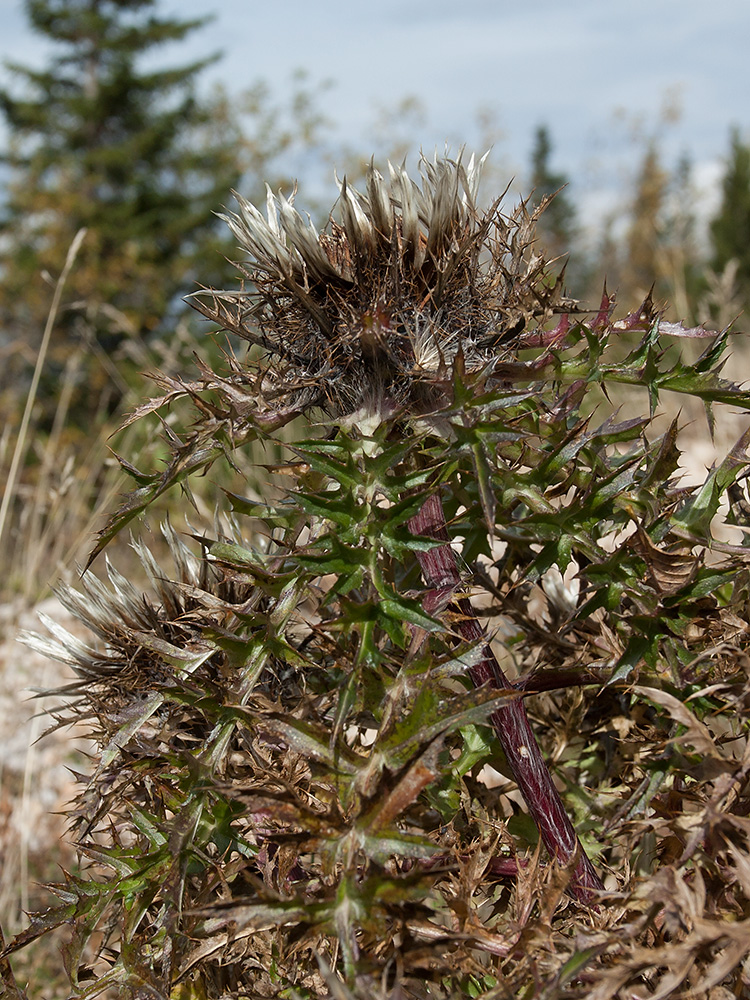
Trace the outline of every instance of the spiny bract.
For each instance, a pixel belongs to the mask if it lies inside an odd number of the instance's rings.
[[[371,163],[363,192],[341,181],[337,216],[322,233],[302,217],[285,197],[268,191],[266,217],[238,194],[238,214],[223,215],[248,259],[239,265],[250,285],[241,291],[198,293],[192,301],[209,318],[273,355],[272,371],[266,369],[262,385],[266,395],[293,398],[340,415],[366,407],[378,408],[382,400],[412,407],[434,401],[428,386],[447,377],[460,351],[469,370],[491,369],[507,352],[518,347],[527,326],[573,306],[563,297],[561,279],[550,280],[546,262],[533,246],[535,221],[543,206],[530,214],[524,201],[508,217],[499,210],[500,199],[485,213],[477,210],[477,193],[483,161],[438,158],[420,161],[421,185],[402,168],[389,167],[388,182]]]

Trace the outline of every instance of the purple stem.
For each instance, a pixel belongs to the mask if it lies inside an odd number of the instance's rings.
[[[571,865],[576,858],[568,891],[578,900],[588,904],[604,887],[578,839],[529,723],[523,701],[518,699],[495,711],[490,718],[507,759],[510,769],[551,858],[564,866]],[[424,595],[425,610],[431,613],[446,594],[456,591],[461,582],[456,555],[450,545],[440,495],[434,494],[427,499],[420,510],[408,523],[412,533],[444,543],[425,552],[418,552],[417,557],[425,583],[436,593]],[[476,687],[489,683],[499,689],[511,689],[513,685],[504,674],[487,640],[468,597],[460,597],[451,602],[457,613],[454,628],[465,640],[474,644],[484,643],[481,659],[468,671]]]

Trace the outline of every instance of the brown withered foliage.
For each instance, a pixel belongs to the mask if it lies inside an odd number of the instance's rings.
[[[250,346],[218,373],[202,365],[193,383],[158,375],[162,395],[139,406],[133,420],[192,399],[196,422],[183,430],[164,425],[170,455],[162,471],[144,473],[122,459],[137,486],[104,528],[92,558],[157,497],[249,445],[266,448],[262,466],[285,484],[265,500],[233,493],[212,531],[163,529],[175,565],[160,567],[142,541],[135,546],[152,584],[146,596],[110,564],[106,584],[90,571],[60,598],[95,634],[89,645],[48,622],[54,638],[29,641],[72,665],[80,680],[62,698],[57,720],[88,720],[101,753],[69,816],[82,867],[52,889],[57,901],[9,944],[0,970],[8,997],[23,997],[6,957],[62,923],[72,927],[65,961],[74,997],[195,998],[540,998],[727,1000],[750,992],[749,656],[747,526],[748,431],[695,487],[681,482],[679,423],[655,430],[661,392],[750,411],[750,394],[721,375],[729,335],[662,322],[652,302],[619,319],[609,293],[591,313],[566,300],[562,280],[535,251],[533,214],[477,209],[478,163],[423,161],[421,184],[393,168],[388,182],[372,167],[362,194],[342,182],[336,219],[320,234],[283,197],[269,196],[266,218],[243,199],[228,221],[243,250],[244,288],[201,293],[200,310]],[[644,413],[625,420],[607,402],[611,388],[645,389]],[[701,357],[689,363],[672,348],[686,338],[708,340]],[[736,527],[730,542],[713,535],[718,515]]]

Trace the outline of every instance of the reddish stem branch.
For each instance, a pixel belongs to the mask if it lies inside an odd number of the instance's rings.
[[[496,711],[490,717],[517,785],[539,830],[544,844],[551,858],[566,866],[577,858],[568,889],[577,900],[590,903],[594,893],[604,887],[578,839],[529,723],[523,701],[519,699]],[[416,535],[425,536],[444,543],[426,552],[418,552],[417,556],[425,583],[442,596],[456,591],[461,582],[456,555],[450,545],[440,496],[436,494],[427,499],[420,510],[409,522],[410,530]],[[476,687],[488,683],[497,688],[505,689],[513,687],[502,670],[489,644],[485,642],[481,658],[469,671],[472,682]],[[451,603],[458,612],[455,628],[466,641],[478,644],[487,638],[468,597],[461,597]]]

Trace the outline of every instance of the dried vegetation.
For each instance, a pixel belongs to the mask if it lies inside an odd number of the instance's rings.
[[[143,542],[135,546],[152,584],[146,596],[110,564],[106,584],[90,571],[60,598],[95,636],[86,643],[49,622],[52,638],[29,641],[72,666],[79,680],[65,691],[58,718],[88,724],[101,752],[69,818],[82,863],[9,946],[9,955],[63,923],[73,928],[64,954],[73,997],[112,995],[141,998],[315,997],[681,998],[721,1000],[750,991],[750,855],[748,705],[747,433],[695,487],[680,482],[677,420],[657,434],[653,419],[664,391],[747,411],[750,395],[721,375],[728,336],[661,322],[651,303],[618,320],[609,294],[592,314],[577,309],[533,249],[534,215],[475,209],[476,165],[439,159],[424,165],[421,185],[395,169],[387,182],[373,168],[363,195],[342,184],[337,221],[320,235],[283,199],[270,196],[266,219],[245,201],[229,221],[243,249],[246,289],[201,294],[201,311],[252,345],[247,356],[189,382],[160,374],[161,395],[137,408],[135,420],[185,397],[194,404],[194,424],[167,433],[172,456],[161,473],[142,472],[124,461],[137,486],[101,533],[94,555],[166,491],[255,442],[286,487],[264,502],[233,492],[212,533],[163,526],[173,565],[158,565]],[[646,388],[646,412],[630,420],[607,408],[607,391],[622,385]],[[739,541],[715,541],[711,528],[723,502]],[[673,344],[706,338],[697,361],[683,361]],[[7,997],[23,997],[6,958],[1,968]],[[279,430],[306,418],[305,432],[284,445]]]

